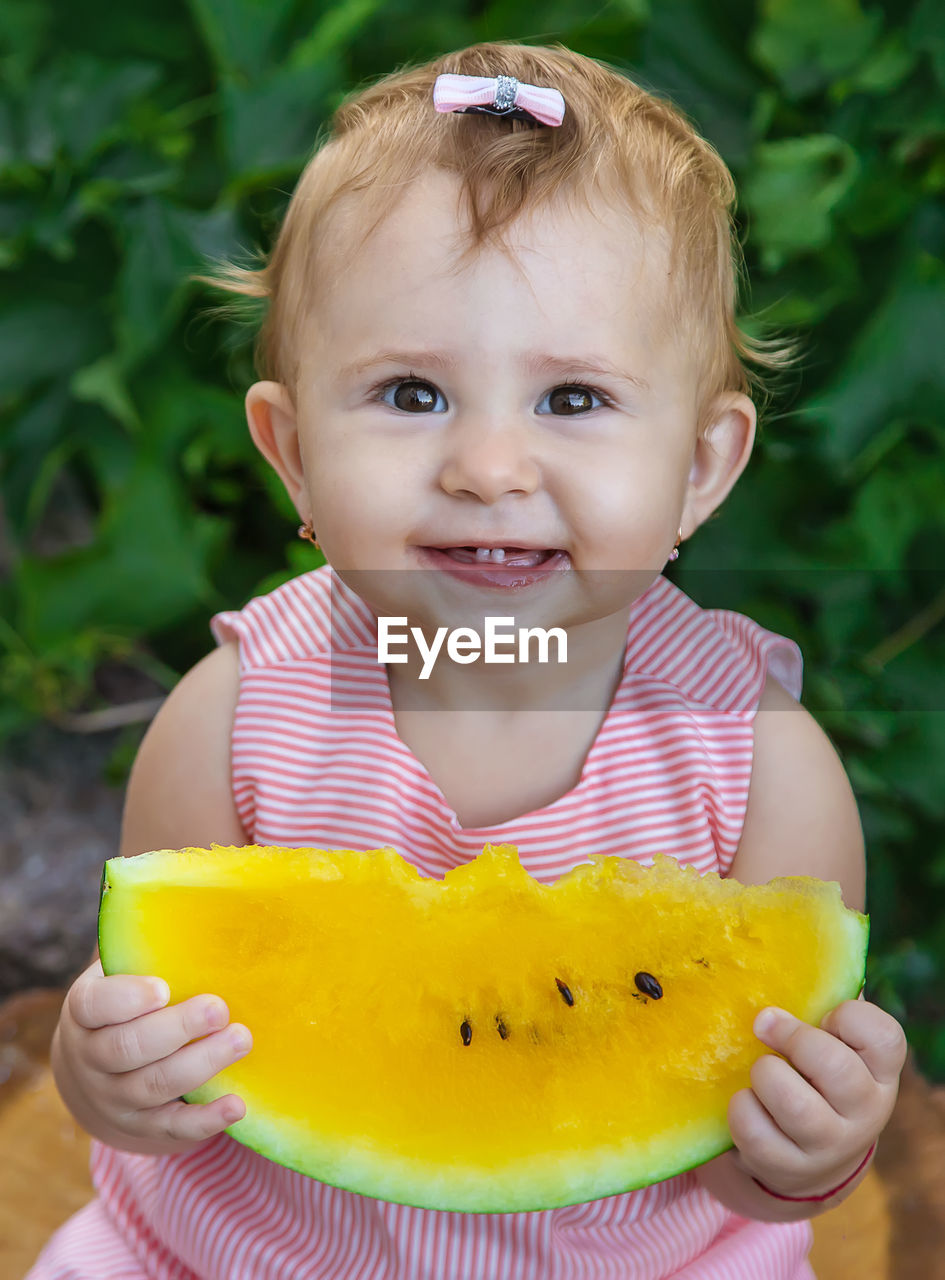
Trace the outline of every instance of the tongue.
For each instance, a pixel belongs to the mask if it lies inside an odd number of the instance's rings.
[[[505,548],[505,557],[500,562],[491,558],[479,560],[475,553],[475,548],[469,547],[444,548],[445,553],[452,559],[460,563],[494,567],[498,565],[521,567],[534,567],[544,562],[554,554],[553,550],[514,548]]]

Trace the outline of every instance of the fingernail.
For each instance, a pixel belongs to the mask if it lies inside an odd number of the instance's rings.
[[[251,1048],[252,1042],[251,1035],[244,1029],[240,1028],[232,1031],[230,1037],[230,1044],[233,1052],[240,1054],[245,1054]]]
[[[163,1005],[167,1004],[170,999],[170,988],[166,981],[159,979],[154,979],[151,984],[151,991],[153,999]]]
[[[757,1016],[754,1022],[753,1027],[754,1034],[759,1038],[763,1038],[771,1034],[778,1024],[780,1017],[780,1012],[772,1007],[761,1011]]]
[[[221,1028],[226,1025],[228,1017],[228,1012],[221,1002],[217,1001],[212,1001],[205,1008],[205,1012],[206,1026],[211,1030]]]

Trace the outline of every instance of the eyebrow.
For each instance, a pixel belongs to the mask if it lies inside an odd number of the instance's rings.
[[[649,391],[649,384],[644,378],[619,368],[606,359],[592,355],[581,357],[561,357],[529,352],[524,354],[522,364],[527,373],[558,375],[568,378],[580,375],[606,375],[629,383],[643,391]],[[337,375],[342,379],[358,377],[369,369],[386,364],[448,370],[455,368],[456,360],[435,350],[388,350],[378,352],[340,367]]]

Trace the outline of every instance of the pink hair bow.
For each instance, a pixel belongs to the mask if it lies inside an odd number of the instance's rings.
[[[442,74],[437,77],[433,92],[434,105],[437,112],[469,111],[518,117],[529,116],[546,125],[557,126],[561,124],[565,113],[565,103],[562,95],[557,89],[535,86],[521,82],[510,76],[491,78],[452,74]]]

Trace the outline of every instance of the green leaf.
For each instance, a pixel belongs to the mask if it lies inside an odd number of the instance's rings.
[[[33,493],[42,473],[44,458],[54,450],[67,429],[69,398],[65,383],[59,380],[42,392],[30,397],[20,414],[8,416],[0,441],[0,492],[3,510],[13,535],[22,540],[27,536],[29,516],[33,506]]]
[[[81,439],[83,462],[88,473],[104,500],[110,493],[122,490],[127,483],[136,463],[136,454],[143,448],[143,442],[151,445],[148,435],[149,424],[145,423],[144,435],[133,435],[110,414],[104,411],[96,404],[87,403],[76,407],[70,416],[70,427]]]
[[[126,637],[93,626],[63,637],[40,652],[32,652],[15,631],[0,619],[0,704],[7,699],[36,716],[54,718],[75,707],[91,688],[95,670],[99,663],[111,659],[127,660],[133,645]],[[0,738],[5,729],[0,722]]]
[[[157,368],[144,367],[134,382],[135,401],[141,405],[151,449],[156,457],[157,465],[172,467],[179,462],[184,466],[186,450],[189,461],[184,471],[195,475],[194,458],[199,457],[226,466],[254,462],[258,455],[247,428],[242,396],[195,378],[179,359],[169,355]]]
[[[848,92],[861,92],[877,94],[887,94],[897,87],[914,68],[916,57],[914,51],[908,48],[901,33],[897,32],[880,42],[845,81],[836,87],[841,88],[844,96]]]
[[[206,571],[209,558],[218,552],[226,531],[225,521],[187,509],[174,478],[141,459],[121,492],[112,495],[100,523],[99,538],[94,546],[48,560],[25,556],[20,569],[21,630],[31,647],[44,648],[92,624],[135,635],[172,625],[197,606],[209,607],[216,599]]]
[[[316,24],[310,35],[299,41],[293,46],[289,59],[290,66],[296,70],[315,67],[344,49],[382,6],[384,0],[343,0],[327,10]]]
[[[189,7],[196,18],[219,71],[227,75],[235,75],[245,82],[276,62],[275,47],[296,6],[294,0],[189,0]]]
[[[45,0],[4,0],[0,9],[0,52],[4,74],[3,78],[10,88],[19,93],[26,89],[35,64],[41,56],[48,41],[53,18],[50,4]]]
[[[910,415],[920,422],[940,423],[945,412],[945,366],[941,352],[941,336],[945,331],[945,266],[928,254],[909,254],[882,302],[873,310],[854,340],[848,354],[826,389],[807,400],[801,411],[805,417],[823,423],[826,429],[821,446],[824,454],[848,466],[891,419]]]
[[[330,109],[329,99],[341,86],[340,68],[331,60],[317,65],[277,69],[246,84],[242,79],[228,78],[221,82],[223,140],[228,168],[244,185],[272,181],[289,174],[295,175],[313,149],[320,125]]]
[[[143,146],[128,143],[114,148],[98,160],[81,189],[81,205],[84,211],[96,211],[113,203],[116,198],[129,194],[137,196],[153,194],[173,187],[180,182],[179,168],[154,155],[151,150]]]
[[[844,224],[857,239],[866,239],[899,227],[914,214],[921,194],[897,165],[891,164],[889,156],[877,150],[864,148],[859,151],[861,167],[856,181],[844,206]]]
[[[18,153],[17,129],[14,111],[10,103],[0,98],[0,176],[8,178],[14,175],[16,167],[14,163]]]
[[[830,240],[833,230],[833,211],[849,190],[858,172],[859,163],[856,151],[839,137],[822,134],[761,143],[756,147],[752,163],[743,183],[743,197],[751,215],[751,239],[760,251],[762,262],[767,269],[774,270],[791,257],[824,247]]]
[[[141,423],[124,381],[123,373],[113,355],[108,355],[78,371],[73,376],[70,386],[76,399],[99,404],[127,429],[132,432],[139,430]]]
[[[100,353],[106,340],[103,321],[94,304],[82,305],[43,296],[12,297],[8,292],[8,300],[0,305],[0,396],[27,389],[41,380],[68,373],[75,367],[88,361]]]
[[[927,459],[900,452],[870,474],[856,491],[852,507],[846,519],[836,521],[830,532],[829,543],[837,547],[846,562],[877,570],[895,571],[904,563],[913,539],[937,524],[945,530],[945,473],[928,465]],[[903,502],[903,494],[909,494],[909,502]]]
[[[878,11],[867,14],[862,11],[858,0],[762,0],[760,7],[761,20],[750,40],[750,47],[757,61],[778,79],[790,97],[799,98],[823,88],[832,80],[852,71],[872,47],[882,24],[882,16]]]
[[[934,711],[941,715],[945,712],[945,666],[943,662],[942,643],[936,644],[931,636],[925,635],[919,637],[914,645],[893,658],[877,678],[883,699],[901,712]]]
[[[863,285],[859,263],[849,243],[840,237],[834,237],[819,252],[790,260],[774,275],[757,275],[751,289],[752,314],[760,318],[766,326],[785,332],[811,326],[821,321],[844,302],[856,300]]]
[[[4,197],[0,197],[0,269],[7,270],[20,261],[32,237],[32,228],[40,214],[40,202],[35,196],[22,192],[12,192]]]
[[[928,53],[940,84],[945,89],[945,16],[943,12],[941,0],[918,0],[907,28],[907,38],[914,49]]]
[[[24,106],[25,155],[33,165],[44,168],[52,165],[60,149],[78,166],[84,165],[92,155],[124,135],[128,129],[124,117],[130,105],[153,89],[161,77],[160,67],[153,63],[133,61],[112,63],[81,53],[66,55],[37,76]]]
[[[133,363],[161,344],[181,312],[186,294],[192,287],[189,277],[205,267],[205,258],[226,257],[234,251],[236,240],[233,211],[225,207],[203,213],[182,208],[158,197],[144,199],[131,209],[124,219],[126,250],[118,280],[119,315],[117,329],[123,363]]]
[[[706,5],[695,0],[662,0],[653,6],[652,18],[642,39],[642,55],[639,62],[645,84],[670,97],[689,114],[730,165],[739,166],[748,159],[751,141],[751,111],[756,96],[763,84],[746,57],[737,29],[719,21]],[[629,73],[637,78],[636,64]]]
[[[615,0],[615,7],[619,13],[635,24],[641,24],[651,18],[652,6],[652,0]]]
[[[945,714],[938,709],[927,712],[899,712],[900,733],[890,746],[877,753],[876,768],[887,778],[895,795],[918,806],[922,812],[938,821],[945,818],[945,791],[936,770],[928,769],[928,761],[941,761],[945,756]]]

